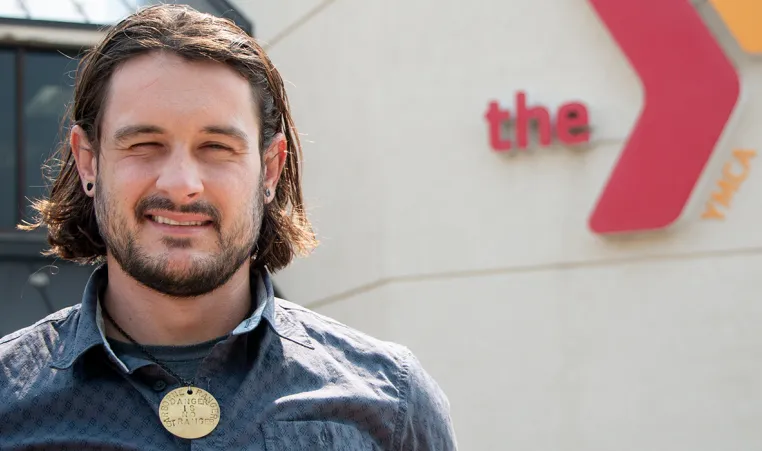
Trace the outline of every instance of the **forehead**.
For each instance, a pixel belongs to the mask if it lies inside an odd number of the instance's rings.
[[[117,69],[110,80],[103,118],[103,133],[107,137],[118,128],[138,123],[155,125],[170,131],[195,128],[199,130],[210,125],[234,126],[246,130],[249,136],[256,137],[258,124],[255,104],[249,83],[243,76],[228,66],[218,62],[188,61],[177,55],[165,52],[155,52],[131,58]]]

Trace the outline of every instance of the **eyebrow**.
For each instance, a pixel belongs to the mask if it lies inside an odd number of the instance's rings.
[[[227,136],[231,138],[236,139],[240,141],[245,144],[248,144],[249,139],[247,134],[242,130],[236,127],[230,126],[222,126],[215,125],[211,126],[207,126],[202,129],[202,132],[209,134],[214,134]]]
[[[151,125],[139,124],[137,125],[131,125],[123,127],[117,130],[114,134],[114,140],[117,142],[121,142],[129,138],[137,135],[146,134],[161,134],[166,131],[160,127]]]

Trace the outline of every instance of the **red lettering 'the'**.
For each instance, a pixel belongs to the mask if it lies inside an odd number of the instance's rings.
[[[557,139],[564,144],[571,145],[586,143],[590,141],[590,135],[588,111],[584,104],[577,102],[567,103],[560,106],[557,112],[554,125],[550,113],[546,107],[540,106],[527,107],[526,96],[525,92],[518,92],[516,96],[516,147],[520,149],[526,149],[529,145],[530,122],[535,122],[538,133],[539,142],[540,146],[550,146],[554,131]],[[492,148],[497,151],[509,151],[513,146],[511,140],[503,136],[503,127],[513,119],[510,111],[506,109],[501,109],[497,101],[491,101],[485,116],[489,125],[489,137]]]

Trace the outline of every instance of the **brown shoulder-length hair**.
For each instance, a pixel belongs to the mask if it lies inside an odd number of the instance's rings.
[[[279,131],[285,135],[288,145],[285,166],[273,200],[265,208],[253,262],[254,266],[276,271],[287,266],[295,256],[309,253],[317,243],[303,204],[300,169],[302,154],[299,138],[290,113],[289,103],[282,78],[264,51],[251,36],[228,20],[201,13],[187,6],[161,5],[142,9],[111,28],[99,44],[85,53],[79,64],[75,81],[74,98],[67,115],[69,125],[80,125],[97,155],[99,151],[100,124],[111,76],[118,67],[130,58],[153,51],[170,51],[190,61],[216,61],[230,66],[249,81],[257,105],[260,121],[260,154],[266,149]],[[101,262],[106,254],[106,246],[98,230],[92,198],[86,195],[82,187],[67,135],[48,166],[52,171],[52,187],[48,198],[39,200],[34,205],[37,215],[34,221],[19,226],[23,231],[47,227],[50,247],[44,254],[82,263]]]

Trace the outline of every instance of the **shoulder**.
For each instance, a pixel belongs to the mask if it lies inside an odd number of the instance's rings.
[[[368,364],[372,362],[398,372],[403,372],[409,363],[412,355],[407,348],[399,344],[378,339],[331,318],[294,303],[276,298],[276,306],[285,311],[304,328],[313,346],[320,349],[340,353],[346,358],[356,362]]]
[[[79,311],[79,304],[53,313],[30,326],[19,330],[0,338],[0,382],[7,387],[16,383],[27,383],[60,356],[65,340],[69,339],[74,330],[73,323]]]
[[[79,311],[80,303],[71,307],[67,307],[49,315],[33,324],[31,326],[25,327],[0,338],[0,355],[5,351],[28,342],[38,340],[45,336],[51,330],[56,329],[73,315]]]
[[[363,381],[376,387],[390,382],[393,386],[393,396],[399,400],[394,418],[394,443],[400,449],[449,451],[457,449],[448,399],[438,384],[424,368],[412,351],[403,345],[375,338],[333,319],[288,301],[276,299],[276,305],[287,312],[303,325],[315,349],[330,356],[332,362],[339,362],[347,370],[361,377]]]

